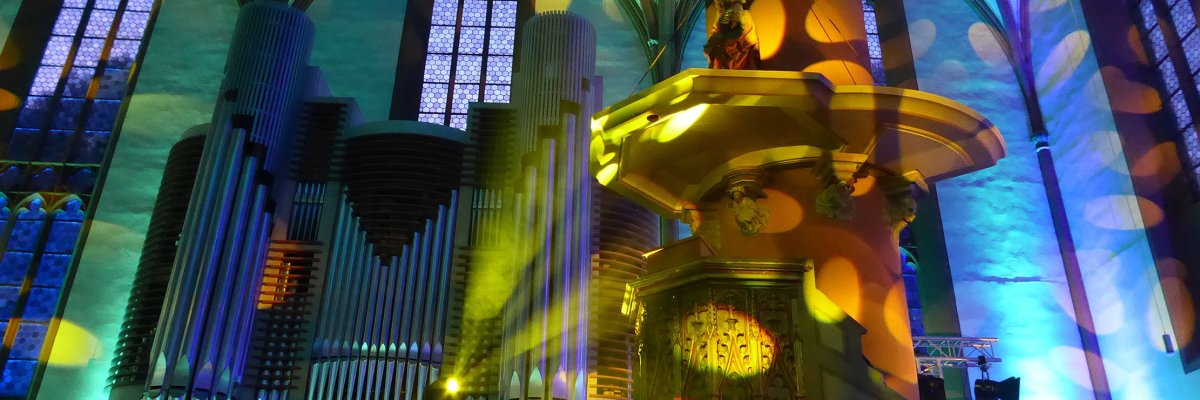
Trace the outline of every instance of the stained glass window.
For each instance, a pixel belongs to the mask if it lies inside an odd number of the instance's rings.
[[[886,85],[886,77],[884,67],[882,60],[882,52],[879,35],[876,14],[873,3],[874,0],[862,0],[864,19],[866,30],[866,39],[868,47],[869,65],[872,77],[876,85]]]
[[[1193,106],[1189,105],[1188,96],[1195,98],[1198,94],[1195,87],[1187,87],[1182,83],[1200,84],[1200,32],[1197,28],[1195,12],[1190,1],[1167,2],[1169,9],[1158,9],[1155,2],[1151,0],[1138,0],[1136,13],[1141,19],[1140,23],[1149,54],[1153,55],[1167,99],[1165,107],[1174,118],[1176,128],[1194,175],[1200,176],[1200,142],[1194,127]],[[1173,26],[1173,34],[1166,33],[1158,24],[1167,22]],[[1193,177],[1193,181],[1200,189],[1200,180]],[[1164,20],[1159,16],[1170,17]]]
[[[511,57],[513,53],[517,3],[513,0],[435,0],[434,5],[421,97],[419,120],[448,125],[461,129],[465,128],[467,105],[473,101],[508,102],[512,70]]]
[[[63,0],[44,50],[32,80],[30,91],[18,115],[15,128],[7,144],[1,146],[0,189],[22,192],[59,192],[54,198],[68,197],[50,217],[41,207],[46,206],[40,196],[26,199],[16,217],[9,222],[6,198],[0,197],[0,236],[8,234],[8,242],[0,257],[0,336],[8,338],[0,347],[8,350],[6,358],[0,358],[0,397],[27,397],[38,366],[38,358],[47,346],[47,332],[52,326],[61,296],[65,290],[84,217],[81,199],[72,195],[90,196],[95,188],[95,173],[106,156],[109,141],[130,83],[129,78],[139,54],[144,36],[157,0]],[[85,164],[67,166],[64,162]]]

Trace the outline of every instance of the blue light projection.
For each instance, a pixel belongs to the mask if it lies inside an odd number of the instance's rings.
[[[479,0],[435,0],[418,118],[419,121],[446,125],[465,130],[467,105],[471,102],[508,102],[510,95],[517,4],[515,0],[495,0],[490,2]]]
[[[1018,85],[1006,61],[981,58],[972,43],[996,44],[966,2],[951,0],[904,2],[910,27],[934,26],[933,34],[913,35],[913,49],[930,49],[914,54],[914,63],[921,90],[949,97],[977,110],[998,126],[1008,145],[1008,155],[994,167],[937,184],[947,250],[963,336],[999,337],[998,353],[1004,362],[993,367],[991,377],[1021,376],[1023,398],[1087,398],[1086,390],[1061,373],[1080,370],[1085,365],[1082,355],[1067,354],[1050,357],[1057,348],[1080,348],[1081,344],[1073,319],[1062,310],[1070,308],[1069,296],[1036,155],[1029,139],[1028,120]]]

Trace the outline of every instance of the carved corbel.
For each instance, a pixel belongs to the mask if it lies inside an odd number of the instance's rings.
[[[902,176],[877,177],[878,181],[887,198],[887,215],[888,221],[894,232],[898,233],[915,219],[918,199],[929,190],[923,178],[919,173],[913,172]]]
[[[858,178],[862,177],[861,168],[867,159],[867,155],[846,153],[825,152],[817,161],[813,168],[813,172],[824,185],[823,189],[817,194],[815,211],[820,215],[830,218],[842,220],[849,220],[854,218],[854,208],[852,200],[854,185]]]
[[[733,210],[735,219],[741,232],[745,235],[754,235],[765,229],[770,217],[770,211],[765,205],[759,204],[756,200],[766,197],[763,191],[767,173],[758,169],[739,169],[727,173],[724,178],[724,185],[727,195],[730,200],[730,206]]]

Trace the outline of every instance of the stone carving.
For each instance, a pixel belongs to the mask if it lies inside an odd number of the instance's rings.
[[[770,217],[770,212],[768,208],[756,201],[756,197],[747,192],[746,188],[742,186],[736,186],[729,189],[728,193],[731,200],[730,206],[734,211],[734,216],[741,232],[745,235],[753,235],[759,233],[765,228]]]
[[[915,219],[916,213],[917,201],[910,195],[902,194],[900,195],[892,195],[888,196],[888,216],[890,225],[894,231],[899,232]]]
[[[917,200],[924,192],[923,180],[918,176],[911,177],[897,176],[878,177],[881,186],[886,193],[887,203],[887,214],[888,222],[893,230],[897,234],[916,218]]]
[[[824,187],[817,195],[815,202],[816,213],[826,217],[841,220],[848,220],[853,219],[855,215],[852,195],[856,181],[867,175],[861,168],[866,159],[866,155],[848,153],[826,152],[818,158],[812,172],[824,183]]]
[[[851,194],[853,190],[853,185],[841,182],[835,182],[826,186],[823,190],[817,194],[815,206],[818,214],[830,218],[842,220],[849,220],[854,218],[855,212]]]
[[[720,16],[711,29],[708,41],[705,45],[704,51],[709,60],[709,68],[717,69],[756,70],[760,68],[759,40],[752,17],[748,10],[753,0],[715,0],[717,10]]]

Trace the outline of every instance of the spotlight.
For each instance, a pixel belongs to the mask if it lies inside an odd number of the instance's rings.
[[[1020,379],[1015,377],[1011,377],[1000,382],[993,381],[989,379],[978,379],[975,381],[974,392],[976,400],[1019,400],[1019,393]]]
[[[455,378],[441,378],[433,382],[427,386],[422,397],[423,400],[443,400],[458,399],[461,388],[460,382]]]

